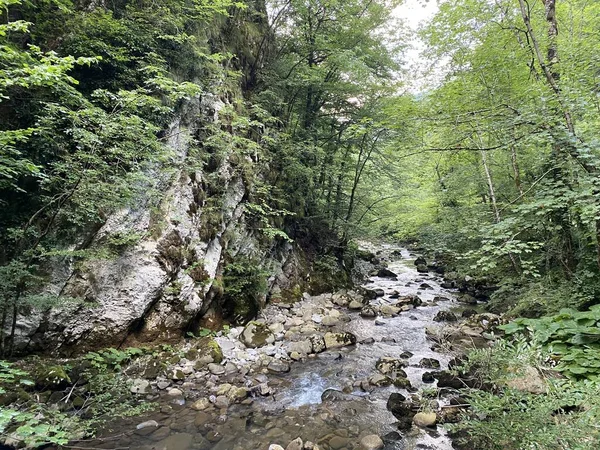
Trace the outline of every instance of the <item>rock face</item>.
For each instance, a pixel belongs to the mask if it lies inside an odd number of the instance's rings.
[[[227,157],[217,164],[200,170],[195,163],[186,164],[190,148],[198,131],[209,122],[216,121],[227,102],[207,93],[202,99],[191,99],[181,108],[180,115],[164,133],[169,137],[165,144],[172,153],[173,166],[179,170],[153,168],[149,175],[160,182],[162,199],[139,198],[134,206],[118,211],[107,219],[88,244],[92,248],[106,247],[114,236],[141,236],[127,247],[119,249],[115,258],[91,260],[77,266],[72,258],[58,258],[53,265],[45,291],[49,293],[84,299],[91,307],[78,304],[51,310],[18,322],[16,337],[17,351],[25,352],[49,350],[61,353],[113,345],[123,345],[177,338],[194,322],[211,311],[221,292],[222,287],[214,286],[214,280],[222,275],[226,254],[230,261],[240,254],[262,261],[273,270],[268,281],[270,292],[276,293],[293,287],[300,278],[299,251],[289,243],[281,242],[262,244],[254,231],[248,229],[244,215],[247,188],[239,171],[233,169]],[[222,205],[218,209],[208,207],[214,204]]]

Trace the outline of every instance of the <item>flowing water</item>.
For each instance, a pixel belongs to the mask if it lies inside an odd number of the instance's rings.
[[[397,357],[404,351],[411,352],[410,365],[405,370],[414,388],[423,387],[422,374],[431,369],[419,368],[421,358],[435,358],[444,369],[452,355],[431,350],[432,342],[426,339],[425,327],[434,325],[433,318],[441,310],[457,306],[452,293],[440,287],[441,278],[433,273],[421,274],[416,271],[413,259],[407,250],[386,246],[378,246],[379,254],[388,258],[388,268],[398,275],[397,280],[373,277],[364,286],[370,289],[384,289],[386,296],[371,300],[371,304],[393,304],[389,296],[395,290],[401,295],[418,295],[423,301],[423,305],[394,317],[385,317],[377,321],[360,317],[358,312],[343,310],[350,315],[350,321],[341,324],[336,329],[354,333],[358,339],[358,345],[324,352],[300,362],[294,363],[289,373],[268,376],[270,386],[274,386],[274,396],[256,397],[254,401],[230,406],[226,412],[200,413],[190,408],[191,401],[183,405],[172,404],[147,419],[156,420],[160,427],[129,432],[140,420],[123,422],[106,430],[106,434],[122,432],[118,439],[99,441],[93,445],[100,448],[165,449],[171,450],[200,449],[267,449],[273,442],[284,446],[297,437],[319,444],[320,448],[358,449],[361,436],[369,434],[387,435],[385,449],[452,449],[451,443],[442,429],[426,431],[415,427],[398,439],[394,416],[386,409],[386,402],[392,392],[400,392],[408,396],[407,391],[394,387],[373,387],[370,393],[357,387],[357,381],[364,380],[376,374],[375,363],[381,356]],[[322,402],[321,395],[328,389],[336,389],[334,400]],[[447,298],[434,302],[434,296]],[[359,343],[373,338],[374,343]],[[423,282],[430,286],[424,289]]]

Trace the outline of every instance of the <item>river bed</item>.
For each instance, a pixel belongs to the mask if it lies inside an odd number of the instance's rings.
[[[246,372],[231,374],[229,379],[219,378],[219,383],[236,380],[250,384],[253,377],[261,383],[268,382],[272,395],[255,396],[240,403],[200,410],[193,407],[193,399],[161,397],[162,411],[143,418],[128,419],[109,426],[101,433],[102,439],[85,443],[96,448],[118,448],[168,450],[204,449],[233,450],[268,449],[270,444],[278,444],[284,447],[296,437],[314,443],[321,449],[350,450],[359,449],[362,436],[377,434],[383,438],[386,450],[402,450],[421,449],[449,450],[453,447],[443,428],[425,429],[416,427],[399,433],[395,418],[385,406],[391,393],[396,392],[409,396],[420,388],[436,386],[422,382],[422,374],[432,369],[419,366],[423,358],[436,359],[444,370],[453,355],[444,351],[431,349],[433,343],[427,339],[425,329],[436,324],[433,320],[439,311],[457,307],[453,292],[440,286],[442,279],[435,273],[418,273],[414,264],[414,258],[408,250],[389,246],[378,246],[378,253],[388,264],[388,269],[396,274],[397,278],[371,277],[364,287],[371,290],[382,289],[386,295],[370,300],[370,304],[378,308],[393,304],[397,296],[419,296],[423,304],[393,317],[363,318],[359,312],[344,307],[332,306],[341,311],[344,320],[332,327],[332,331],[353,333],[357,338],[357,344],[328,350],[293,363],[288,373],[275,373],[265,370],[261,373]],[[404,370],[412,386],[410,391],[393,386],[368,386],[368,381],[376,372],[376,362],[383,357],[396,357],[405,352],[409,352],[408,366]],[[319,312],[332,305],[326,296],[311,297],[305,296],[301,306],[294,306],[297,316],[316,319],[314,311]],[[139,423],[145,421],[154,425],[140,428]],[[325,390],[329,393],[323,402],[322,397]],[[214,394],[209,401],[215,402]]]

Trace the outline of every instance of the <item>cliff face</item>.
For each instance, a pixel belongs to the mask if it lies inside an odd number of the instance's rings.
[[[221,99],[208,95],[203,98],[189,101],[167,131],[167,145],[175,156],[174,173],[157,168],[155,176],[160,177],[164,190],[159,208],[148,206],[141,199],[139,205],[118,212],[110,217],[89,243],[90,248],[104,245],[109,236],[129,234],[143,237],[113,258],[89,260],[82,264],[74,264],[72,259],[57,261],[52,271],[52,281],[46,290],[67,297],[85,299],[86,303],[76,303],[51,310],[19,322],[17,330],[17,347],[20,352],[41,351],[65,353],[112,345],[129,345],[141,342],[177,339],[198,324],[200,320],[218,320],[221,311],[222,275],[226,262],[242,258],[260,262],[260,266],[268,273],[267,290],[258,301],[263,304],[269,293],[293,288],[301,273],[300,253],[294,245],[282,239],[267,240],[248,225],[244,205],[249,192],[241,174],[234,170],[226,154],[218,166],[212,168],[212,185],[218,185],[211,195],[206,170],[201,168],[189,153],[201,125],[218,120],[220,110],[226,105]],[[210,194],[213,201],[208,208],[206,199]]]

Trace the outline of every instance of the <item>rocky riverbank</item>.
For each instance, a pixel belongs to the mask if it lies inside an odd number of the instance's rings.
[[[482,314],[457,302],[454,290],[442,287],[446,282],[437,271],[424,272],[422,259],[413,260],[406,250],[389,247],[379,251],[369,279],[361,289],[312,296],[305,294],[295,304],[277,303],[268,305],[255,320],[245,325],[187,339],[183,345],[137,355],[121,371],[130,379],[129,390],[141,403],[155,402],[157,411],[144,416],[107,423],[96,440],[77,443],[81,447],[184,450],[191,449],[321,449],[396,449],[430,445],[437,449],[449,449],[451,444],[440,424],[457,420],[463,400],[453,391],[464,383],[446,371],[465,346],[486,344],[486,334],[497,322],[496,316]],[[75,384],[70,397],[85,399],[85,394]],[[63,384],[63,392],[71,388]]]

